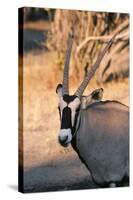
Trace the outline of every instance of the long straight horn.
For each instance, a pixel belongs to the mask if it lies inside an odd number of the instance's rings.
[[[101,61],[103,58],[105,54],[108,50],[112,44],[116,36],[116,33],[109,41],[103,50],[104,51],[101,51],[95,63],[88,72],[85,78],[75,93],[75,95],[79,97],[79,99],[82,95],[89,82],[95,73],[96,70],[99,66],[101,62]]]
[[[69,76],[68,78],[69,74],[69,65],[71,53],[73,41],[74,35],[73,28],[72,30],[69,34],[67,48],[65,61],[64,68],[63,84],[63,95],[65,94],[69,94]]]

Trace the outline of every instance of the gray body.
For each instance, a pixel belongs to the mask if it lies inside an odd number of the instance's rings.
[[[76,134],[76,147],[79,154],[83,161],[89,169],[94,180],[98,184],[118,182],[122,180],[125,176],[129,177],[129,171],[128,167],[129,163],[129,116],[128,107],[122,104],[115,102],[107,101],[109,102],[103,102],[95,103],[80,111],[80,123],[79,128]]]

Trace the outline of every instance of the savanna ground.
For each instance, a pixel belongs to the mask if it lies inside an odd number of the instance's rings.
[[[97,187],[92,180],[89,172],[71,147],[65,148],[61,147],[58,142],[58,132],[60,127],[59,118],[57,107],[58,103],[58,99],[55,91],[57,84],[62,81],[62,71],[59,71],[55,59],[55,52],[49,52],[45,49],[41,49],[36,53],[33,51],[27,50],[25,46],[25,53],[23,59],[23,140],[24,172],[24,192],[56,191],[61,190],[80,189],[95,188]],[[129,82],[128,77],[124,79],[121,79],[104,84],[97,85],[95,79],[91,81],[85,92],[86,95],[94,89],[101,87],[104,89],[104,95],[103,99],[117,100],[129,106]],[[79,80],[73,84],[73,76],[71,76],[70,83],[71,93],[76,90],[79,84],[82,80]],[[41,42],[44,40],[43,36],[44,32],[38,31],[36,37],[40,38],[36,42]],[[24,36],[29,38],[26,41],[32,44],[32,37],[27,34]],[[30,28],[25,28],[25,31],[34,31]],[[32,49],[35,49],[33,44]]]

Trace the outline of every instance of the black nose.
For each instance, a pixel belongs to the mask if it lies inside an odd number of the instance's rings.
[[[67,141],[68,137],[69,136],[59,136],[59,141],[62,145],[63,144]]]

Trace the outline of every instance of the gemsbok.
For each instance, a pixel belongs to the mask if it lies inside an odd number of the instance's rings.
[[[95,183],[101,187],[111,187],[124,186],[129,184],[129,108],[121,103],[116,101],[101,101],[103,94],[103,90],[102,88],[94,90],[92,93],[87,96],[82,96],[82,95],[90,80],[93,76],[96,70],[99,66],[102,59],[112,44],[114,40],[116,35],[114,35],[101,52],[98,57],[95,63],[88,72],[86,76],[74,95],[69,95],[69,80],[68,76],[69,72],[69,64],[73,40],[74,36],[73,31],[69,36],[64,69],[63,84],[59,84],[57,87],[56,92],[59,98],[59,103],[58,107],[60,116],[61,125],[58,138],[59,142],[62,146],[67,147],[70,143],[79,156],[81,160],[86,166],[90,172],[93,179]]]

